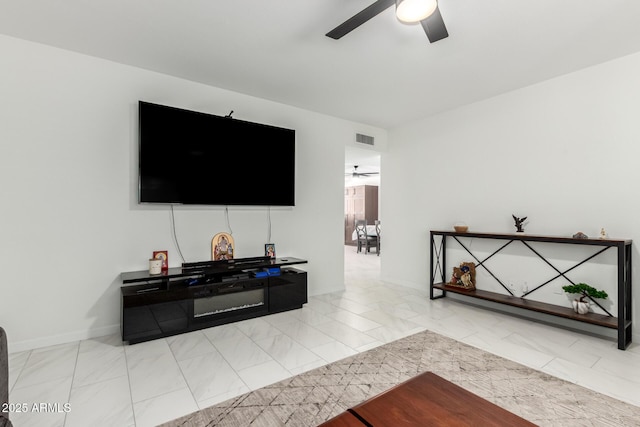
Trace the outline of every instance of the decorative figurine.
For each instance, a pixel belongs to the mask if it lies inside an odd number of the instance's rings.
[[[588,239],[588,237],[585,233],[581,232],[578,232],[573,235],[573,238],[580,239]]]
[[[606,232],[604,228],[601,228],[600,233],[600,239],[607,239],[608,237]]]
[[[527,217],[519,218],[512,214],[512,216],[515,222],[515,226],[517,230],[517,232],[524,232],[523,225],[524,221],[528,218]]]

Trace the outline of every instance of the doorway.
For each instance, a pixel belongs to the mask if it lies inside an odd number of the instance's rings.
[[[352,249],[355,253],[357,246],[357,241],[355,237],[355,220],[367,219],[367,225],[372,225],[379,219],[380,203],[379,191],[381,179],[381,170],[380,153],[372,150],[354,147],[345,147],[345,180],[344,191],[345,203],[344,237],[345,251]]]

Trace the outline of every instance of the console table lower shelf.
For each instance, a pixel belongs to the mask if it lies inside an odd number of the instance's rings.
[[[579,314],[570,308],[526,299],[482,290],[468,290],[461,288],[444,284],[434,284],[433,288],[470,297],[521,308],[533,311],[579,321],[613,329],[618,329],[618,318],[595,313]]]

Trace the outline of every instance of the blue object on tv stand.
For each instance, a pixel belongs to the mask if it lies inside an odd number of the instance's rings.
[[[264,269],[266,270],[266,271],[269,276],[279,276],[281,272],[280,267],[269,267]]]

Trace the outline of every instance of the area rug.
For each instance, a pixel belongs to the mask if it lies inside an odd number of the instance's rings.
[[[430,371],[521,417],[541,426],[640,426],[640,408],[620,401],[489,353],[430,331],[425,331],[398,340],[259,389],[164,424],[163,427],[198,427],[203,426],[244,427],[315,426],[368,399],[422,372]]]

